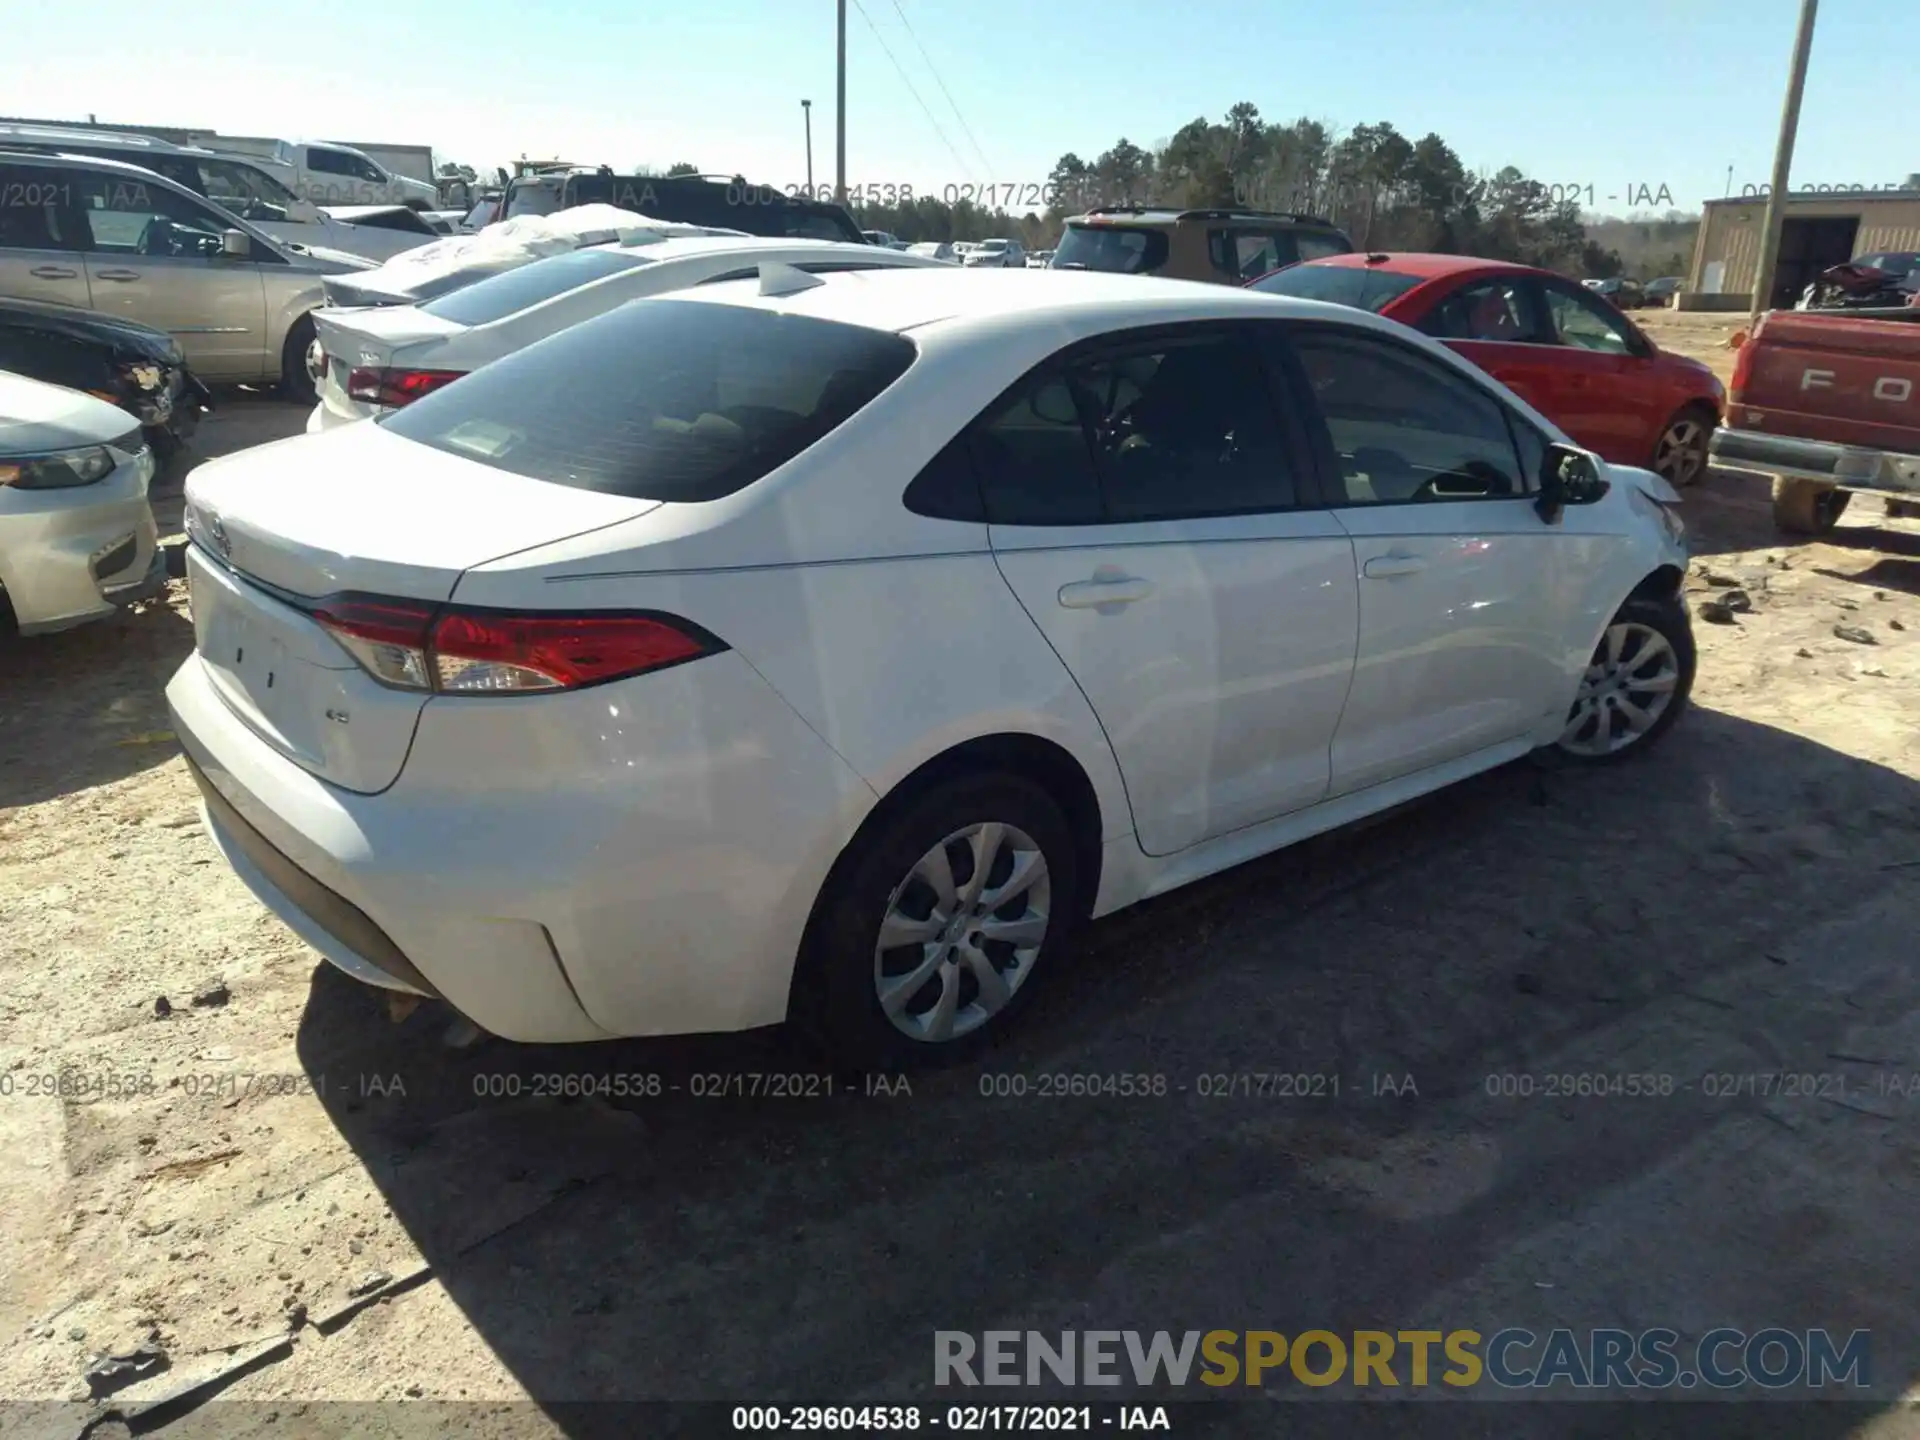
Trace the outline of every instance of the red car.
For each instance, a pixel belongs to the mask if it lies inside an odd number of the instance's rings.
[[[1574,281],[1533,267],[1456,255],[1376,252],[1337,255],[1290,266],[1249,282],[1251,288],[1292,297],[1323,300],[1374,311],[1441,340],[1495,377],[1580,444],[1614,463],[1650,468],[1677,487],[1694,483],[1706,469],[1711,436],[1722,415],[1725,389],[1704,363],[1662,350],[1620,311]]]

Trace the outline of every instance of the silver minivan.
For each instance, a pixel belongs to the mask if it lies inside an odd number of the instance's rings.
[[[177,336],[192,372],[208,383],[282,382],[292,398],[312,403],[313,383],[305,362],[314,329],[308,313],[322,303],[322,276],[373,268],[357,257],[283,245],[223,208],[146,168],[103,159],[0,150],[0,295],[73,306],[144,323]]]

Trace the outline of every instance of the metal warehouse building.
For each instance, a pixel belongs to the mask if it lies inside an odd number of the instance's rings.
[[[1867,192],[1793,194],[1788,197],[1770,305],[1788,308],[1819,272],[1861,254],[1879,251],[1920,251],[1920,190],[1888,190]],[[1765,218],[1764,196],[1707,200],[1681,308],[1744,309],[1750,304]]]

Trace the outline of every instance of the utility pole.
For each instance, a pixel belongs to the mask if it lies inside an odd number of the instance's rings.
[[[1777,262],[1798,121],[1817,8],[1817,0],[1803,0],[1783,108],[1750,311],[1748,333],[1771,306],[1774,272]]]
[[[836,137],[836,181],[835,194],[837,203],[844,205],[847,199],[846,182],[846,52],[847,0],[837,0],[837,114]]]
[[[811,142],[810,99],[801,99],[805,129],[806,173],[807,194],[809,198],[813,198],[813,160]]]

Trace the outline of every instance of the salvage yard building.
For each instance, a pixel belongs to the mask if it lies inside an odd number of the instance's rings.
[[[1791,307],[1804,288],[1823,270],[1862,254],[1884,251],[1920,251],[1920,188],[1870,191],[1793,193],[1787,199],[1780,247],[1769,302],[1772,308]],[[1706,201],[1690,271],[1677,308],[1746,310],[1751,302],[1766,212],[1765,196],[1744,196]]]

